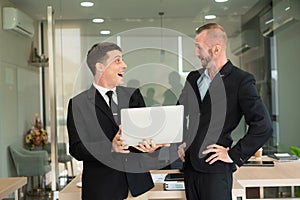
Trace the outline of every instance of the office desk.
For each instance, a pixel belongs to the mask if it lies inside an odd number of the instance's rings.
[[[274,167],[253,167],[243,166],[238,169],[234,174],[235,179],[245,188],[248,187],[260,187],[260,198],[264,198],[263,187],[269,187],[292,186],[292,195],[294,195],[293,186],[300,186],[300,161],[284,162],[280,162],[274,161],[275,164]]]
[[[67,185],[59,192],[59,200],[81,200],[81,188],[76,186],[77,183],[81,181],[81,175],[78,175]]]
[[[236,200],[240,197],[242,199],[246,199],[245,193],[246,195],[245,189],[237,180],[234,176],[233,178],[232,194],[232,200]]]
[[[155,183],[155,187],[151,189],[148,193],[148,196],[149,200],[160,200],[169,199],[176,200],[185,200],[185,192],[181,190],[173,191],[164,191],[163,184],[164,183]]]
[[[185,191],[164,191],[163,184],[164,183],[155,183],[155,187],[148,192],[148,194],[149,200],[154,200],[173,199],[180,199],[185,200]],[[233,181],[232,194],[232,199],[235,200],[239,197],[241,197],[243,200],[245,197],[245,193],[244,188],[234,177]],[[150,172],[152,173],[150,174],[164,174],[175,173],[179,173],[179,170],[154,170]]]
[[[154,188],[151,189],[148,193],[148,198],[152,200],[157,199],[155,200],[162,199],[185,199],[185,192],[183,191],[164,191],[163,188],[163,183],[156,183]],[[81,181],[81,176],[77,176],[64,188],[59,193],[59,200],[80,200],[81,198],[81,188],[77,187],[76,184]],[[173,173],[177,173],[180,171],[176,170],[155,170],[150,173],[162,174]]]
[[[18,190],[22,187],[27,184],[27,178],[25,177],[10,177],[8,178],[0,178],[0,199],[2,199],[6,197],[10,194],[14,192],[15,200],[19,199],[18,198]]]
[[[163,183],[155,183],[155,187],[151,189],[148,193],[149,200],[165,200],[169,199],[176,200],[185,200],[185,192],[181,190],[175,191],[164,191],[163,187]],[[76,176],[64,189],[59,192],[59,200],[80,200],[81,198],[81,188],[77,187],[76,184],[81,181],[81,176]],[[245,194],[244,189],[237,181],[238,180],[234,179],[233,184],[233,188],[232,192],[233,196],[233,200],[237,200],[237,197],[241,197]],[[175,173],[179,173],[179,170],[154,170],[150,172],[152,173],[150,174],[162,174]]]
[[[185,200],[185,191],[181,190],[173,191],[165,191],[163,185],[163,183],[155,183],[155,187],[151,189],[148,193],[148,196],[149,200],[161,200],[165,199],[180,200]],[[152,169],[151,174],[166,174],[175,173],[179,173],[179,170],[153,170]]]

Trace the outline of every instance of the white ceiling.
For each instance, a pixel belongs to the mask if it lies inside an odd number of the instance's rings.
[[[241,16],[251,9],[259,0],[230,0],[224,3],[217,3],[213,0],[93,0],[95,6],[88,8],[84,8],[80,6],[81,0],[10,0],[14,5],[36,19],[41,20],[46,20],[46,11],[47,6],[51,6],[54,8],[56,20],[90,20],[96,17],[105,19],[105,22],[101,25],[104,28],[109,27],[109,28],[117,26],[121,22],[122,26],[132,28],[136,26],[160,26],[161,24],[161,19],[158,13],[160,12],[164,12],[162,25],[167,28],[169,23],[172,24],[169,28],[173,28],[179,31],[185,31],[186,34],[190,35],[194,34],[195,28],[205,22],[204,15],[211,14],[217,15],[217,19],[213,20],[227,27],[231,23],[235,23],[237,27],[241,26],[240,22]],[[125,31],[123,29],[113,31]]]

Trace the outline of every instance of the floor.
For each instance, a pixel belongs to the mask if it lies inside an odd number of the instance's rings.
[[[27,200],[53,200],[53,197],[43,197],[39,196],[35,197],[31,196],[27,196],[26,199]]]

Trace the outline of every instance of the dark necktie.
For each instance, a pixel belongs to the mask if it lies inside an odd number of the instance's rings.
[[[118,109],[118,105],[114,102],[112,98],[113,92],[114,91],[109,90],[111,91],[107,91],[106,94],[109,98],[109,105],[111,109],[115,122],[119,125]]]

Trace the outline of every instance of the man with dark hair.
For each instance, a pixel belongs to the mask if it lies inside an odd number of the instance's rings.
[[[128,147],[121,137],[121,128],[119,128],[120,118],[120,109],[132,107],[144,107],[145,103],[139,89],[131,88],[120,86],[124,81],[124,72],[127,67],[123,60],[120,46],[113,43],[104,42],[104,43],[95,44],[88,52],[87,61],[89,67],[94,76],[94,81],[92,86],[87,90],[76,96],[70,100],[68,108],[67,126],[69,135],[70,153],[74,158],[83,162],[82,185],[82,199],[87,200],[122,200],[127,198],[128,194],[141,199],[147,199],[146,192],[154,186],[151,176],[149,172],[139,172],[135,173],[128,170],[129,166],[136,164],[137,166],[142,165],[136,160],[129,161],[129,155],[133,155],[132,151],[138,154],[142,152],[152,152],[162,145],[157,145],[152,141],[149,143],[144,141],[139,145],[134,147]]]
[[[189,73],[186,80],[185,86],[179,99],[179,103],[184,105],[185,115],[188,120],[187,129],[185,132],[185,142],[179,146],[178,152],[179,156],[184,163],[184,170],[186,194],[188,200],[232,200],[232,174],[236,169],[236,165],[241,166],[267,141],[272,134],[272,124],[268,113],[261,99],[258,94],[255,84],[255,79],[253,75],[234,66],[228,58],[226,54],[227,42],[227,36],[222,26],[215,23],[210,23],[204,25],[197,29],[195,39],[195,54],[201,61],[203,68]],[[236,128],[240,121],[243,115],[248,126],[247,133],[232,147],[233,141],[231,135],[232,131]]]

